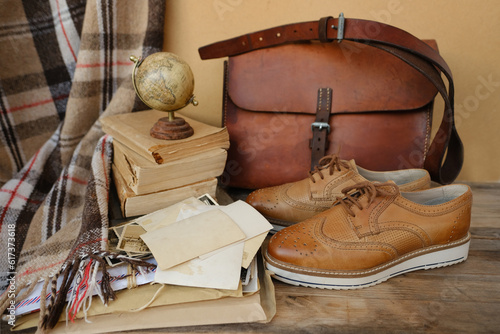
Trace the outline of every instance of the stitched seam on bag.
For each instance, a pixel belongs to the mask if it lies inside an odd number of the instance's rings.
[[[424,144],[423,157],[422,162],[422,166],[424,165],[426,158],[428,150],[428,144],[430,136],[430,115],[431,113],[429,109],[428,109],[426,113],[427,114],[426,129],[426,134]]]
[[[229,63],[227,63],[225,67],[225,72],[224,79],[225,83],[224,84],[225,88],[224,95],[224,105],[223,122],[222,126],[226,126],[227,118],[227,108],[228,98],[229,92],[228,94],[229,87],[228,87],[229,67]]]
[[[426,73],[425,72],[420,66],[412,65],[410,66],[412,66],[420,72],[422,73]],[[429,126],[427,126],[427,133],[425,142],[427,142],[427,136],[429,132]],[[422,160],[423,164],[425,161],[426,154],[425,156],[425,154],[426,148],[424,148],[424,160]],[[430,117],[427,117],[428,123],[429,125],[429,121]],[[428,79],[434,84],[434,83],[429,77]],[[427,114],[429,115],[429,111]]]
[[[454,242],[443,245],[438,245],[427,247],[417,251],[411,252],[403,256],[396,259],[390,261],[382,265],[369,270],[357,272],[355,273],[338,271],[334,273],[330,273],[323,271],[307,269],[300,268],[295,266],[286,265],[275,261],[268,255],[267,259],[268,261],[285,268],[308,273],[315,273],[327,275],[338,275],[355,276],[368,274],[382,270],[387,268],[398,262],[405,260],[407,258],[434,250],[435,249],[439,250],[441,248],[446,249],[457,244],[464,244],[463,239],[470,238],[469,236],[461,239]]]
[[[321,111],[323,106],[322,107],[322,103],[323,99],[322,100],[323,89],[320,89],[319,92],[317,99],[317,103],[318,109],[317,107],[317,112]]]

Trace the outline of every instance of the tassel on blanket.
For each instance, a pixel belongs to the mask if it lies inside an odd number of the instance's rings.
[[[90,274],[90,278],[88,290],[86,296],[84,300],[83,309],[84,314],[86,323],[87,322],[91,322],[87,320],[87,313],[91,306],[93,297],[93,291],[96,290],[97,295],[98,295],[103,303],[104,303],[104,301],[100,286],[97,283],[97,275],[99,268],[99,263],[98,261],[94,261],[93,268],[91,268]]]
[[[107,252],[99,255],[91,254],[91,258],[95,260],[100,262],[103,269],[103,272],[101,286],[101,290],[104,304],[107,306],[109,299],[114,299],[117,297],[111,287],[111,277],[106,269],[106,263],[104,259],[104,255],[110,257],[114,259],[116,258],[126,263],[128,263],[133,271],[138,271],[144,275],[145,273],[143,267],[147,271],[151,268],[155,268],[156,265],[142,260],[130,258],[122,255],[107,253]]]
[[[79,266],[81,259],[77,258],[72,265],[67,265],[63,272],[63,279],[61,287],[58,294],[55,298],[51,308],[46,309],[48,313],[46,316],[42,324],[43,329],[50,329],[54,327],[57,323],[62,312],[66,301],[66,297],[69,290],[72,284],[74,278],[78,270],[77,269]]]
[[[51,280],[48,276],[44,278],[44,282],[40,295],[40,309],[39,322],[38,327],[40,327],[43,322],[44,317],[46,313],[46,306],[47,288]]]
[[[92,297],[95,291],[105,305],[111,300],[116,299],[116,295],[111,285],[113,278],[106,269],[107,264],[103,256],[109,256],[113,258],[118,258],[129,264],[131,268],[144,274],[144,271],[156,267],[156,265],[137,259],[129,258],[122,255],[112,254],[106,252],[101,254],[93,254],[85,259],[76,259],[72,264],[66,265],[62,273],[63,279],[58,294],[57,291],[57,274],[52,280],[50,302],[42,316],[41,329],[51,329],[57,324],[66,304],[66,299],[69,294],[66,310],[66,321],[70,321],[74,322],[79,311],[83,308],[85,319],[87,322],[87,312],[90,308]],[[97,271],[102,270],[102,277],[99,285],[96,279]]]
[[[59,273],[53,276],[50,283],[51,285],[51,294],[49,302],[49,304],[43,308],[43,315],[41,312],[40,316],[41,318],[38,327],[41,329],[45,328],[44,327],[44,323],[48,322],[49,310],[53,309],[55,302],[55,301],[57,294],[57,282],[59,277]],[[42,311],[42,307],[40,310]]]
[[[142,260],[126,257],[122,255],[118,255],[117,258],[121,259],[124,262],[128,263],[133,271],[138,271],[142,274],[144,275],[145,273],[143,269],[144,268],[146,268],[146,271],[153,268],[156,268],[156,265]]]
[[[94,254],[90,256],[93,260],[94,259],[100,263],[102,270],[102,275],[101,288],[102,298],[105,305],[107,305],[110,299],[113,300],[117,297],[111,286],[111,277],[106,268],[106,263],[103,257]]]
[[[76,315],[80,309],[83,302],[87,296],[88,293],[91,292],[89,287],[90,272],[93,264],[93,260],[91,259],[88,261],[82,261],[80,267],[77,277],[74,284],[70,299],[68,300],[68,304],[66,308],[66,321],[71,320],[69,321],[74,322]]]

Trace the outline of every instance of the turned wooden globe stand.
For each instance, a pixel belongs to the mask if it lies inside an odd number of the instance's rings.
[[[169,113],[168,117],[163,117],[158,120],[150,130],[150,135],[155,138],[159,139],[170,140],[174,140],[183,139],[192,136],[194,132],[193,128],[181,117],[175,117],[174,112],[167,112]]]

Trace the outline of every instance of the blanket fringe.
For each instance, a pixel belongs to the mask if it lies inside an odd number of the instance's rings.
[[[52,280],[48,277],[45,277],[43,286],[40,295],[40,303],[39,320],[38,327],[41,327],[46,313],[46,304],[47,290],[49,283]]]
[[[142,274],[144,275],[145,273],[143,268],[145,268],[147,272],[148,270],[156,267],[156,265],[145,261],[128,257],[122,255],[118,255],[117,258],[121,259],[124,262],[128,263],[133,271],[138,271]]]
[[[51,286],[51,295],[48,306],[46,306],[44,314],[39,315],[42,317],[41,322],[38,327],[40,328],[44,328],[44,324],[48,319],[49,314],[49,310],[53,309],[57,292],[57,282],[59,277],[59,273],[57,273],[57,274],[53,276],[50,282]]]
[[[90,308],[94,291],[96,291],[104,305],[108,304],[110,300],[116,299],[116,292],[111,288],[111,283],[114,278],[109,274],[104,256],[109,256],[113,258],[118,258],[129,265],[133,270],[137,270],[143,274],[151,268],[157,267],[155,265],[142,260],[130,258],[122,255],[105,252],[100,254],[90,254],[88,257],[75,259],[73,263],[67,264],[62,271],[62,272],[54,276],[51,281],[48,277],[42,289],[42,294],[47,288],[50,280],[51,282],[51,295],[49,303],[43,310],[41,309],[39,328],[42,331],[54,328],[60,318],[66,304],[66,299],[69,293],[66,309],[66,324],[69,321],[74,322],[79,311],[83,310],[85,321],[89,322],[87,318],[87,313]],[[58,278],[62,273],[63,279],[58,293],[57,290],[57,282]],[[99,285],[96,278],[98,270],[102,270],[102,277]]]
[[[11,290],[13,283],[10,283],[7,288],[1,296],[0,299],[0,314],[3,314],[10,304],[9,291],[11,291]],[[17,288],[21,289],[25,286],[24,285],[20,287]]]
[[[96,290],[97,294],[101,299],[103,302],[103,298],[102,293],[100,287],[97,283],[97,279],[96,279],[99,268],[99,262],[95,261],[92,268],[90,273],[91,277],[88,290],[84,300],[83,309],[84,314],[85,318],[85,322],[90,323],[90,322],[87,318],[87,313],[91,306],[93,298],[93,291]]]
[[[63,272],[63,280],[59,292],[56,296],[52,307],[47,309],[48,313],[44,320],[42,324],[42,329],[50,329],[54,328],[57,323],[62,312],[66,301],[66,297],[78,270],[76,269],[80,266],[81,259],[77,258],[72,265],[67,265]]]
[[[93,254],[89,256],[99,262],[102,269],[102,275],[101,288],[102,298],[104,302],[105,305],[108,305],[109,299],[113,300],[117,297],[111,286],[111,281],[112,277],[111,276],[108,272],[106,266],[107,266],[105,261],[104,258],[98,255],[94,254]]]
[[[77,313],[80,309],[81,302],[85,297],[88,290],[89,273],[92,265],[92,260],[87,261],[81,261],[73,286],[72,292],[66,308],[66,325],[69,319],[73,323]]]
[[[11,305],[12,294],[8,292],[12,289],[16,292],[14,301],[16,304],[23,300],[33,292],[37,284],[36,283],[25,283],[17,285],[13,283],[9,284],[6,291],[4,293],[0,298],[0,314],[3,314],[7,308]],[[17,294],[18,290],[21,293]]]

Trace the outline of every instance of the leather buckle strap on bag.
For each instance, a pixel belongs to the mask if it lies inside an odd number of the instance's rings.
[[[335,41],[340,42],[344,40],[371,46],[387,52],[400,59],[421,73],[437,88],[445,103],[445,108],[441,124],[425,156],[424,166],[429,172],[434,181],[444,184],[454,182],[462,167],[464,150],[462,143],[455,127],[454,116],[454,87],[451,71],[446,63],[439,53],[423,41],[403,30],[383,23],[366,20],[345,18],[341,14],[338,18],[326,17],[319,20],[285,25],[248,34],[211,44],[200,48],[199,52],[201,59],[210,59],[237,55],[260,49],[289,43],[313,40],[317,40],[325,43]],[[446,77],[448,84],[447,90],[440,73]]]
[[[334,18],[330,16],[321,18],[318,22],[318,29],[319,39],[321,43],[331,42],[332,40],[328,38],[328,32],[329,28],[337,30],[337,34],[336,39],[338,43],[342,42],[344,34],[344,27],[345,21],[344,14],[340,12],[338,20],[338,26],[333,25],[328,28],[328,21]]]
[[[315,121],[311,125],[311,129],[313,133],[313,136],[310,142],[311,154],[311,171],[318,164],[320,159],[325,156],[325,153],[328,147],[328,139],[327,137],[330,132],[329,118],[330,118],[332,99],[332,88],[320,88],[318,91],[318,97],[316,117]]]

